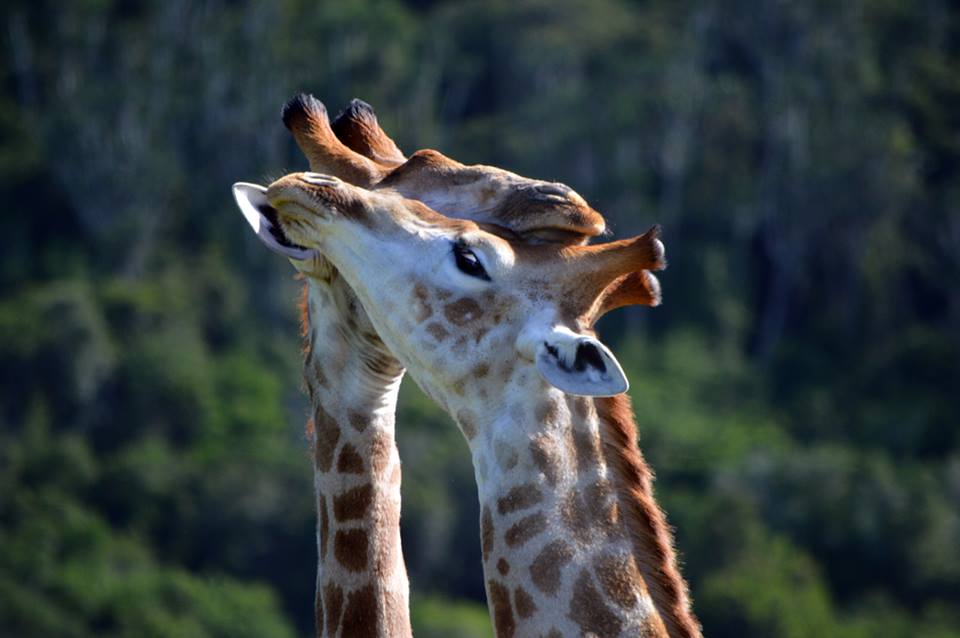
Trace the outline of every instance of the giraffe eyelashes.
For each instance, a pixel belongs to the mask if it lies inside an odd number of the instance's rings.
[[[465,274],[486,281],[491,280],[480,260],[474,252],[460,241],[454,243],[452,251],[454,255],[455,261],[458,269]]]

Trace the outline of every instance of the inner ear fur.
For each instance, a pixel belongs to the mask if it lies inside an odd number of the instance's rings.
[[[626,391],[630,385],[619,363],[607,347],[594,337],[562,330],[555,330],[542,341],[535,356],[535,364],[539,372],[548,383],[569,394],[584,396],[612,396]]]

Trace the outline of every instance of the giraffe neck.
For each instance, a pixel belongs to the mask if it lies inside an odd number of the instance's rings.
[[[670,615],[660,608],[658,574],[648,574],[650,564],[659,567],[673,559],[668,530],[658,507],[653,506],[660,518],[645,524],[660,526],[658,539],[667,536],[667,555],[638,541],[633,503],[625,499],[622,470],[601,441],[608,406],[599,401],[566,395],[544,384],[535,402],[504,400],[498,412],[484,414],[482,403],[457,411],[457,418],[469,439],[477,477],[481,508],[481,539],[488,600],[498,636],[699,636],[694,620],[691,631],[673,631]],[[529,387],[532,380],[513,377],[508,387]]]
[[[304,374],[311,404],[310,434],[314,452],[315,487],[317,508],[318,573],[315,606],[317,636],[410,636],[409,585],[400,545],[400,464],[394,438],[396,400],[403,369],[382,347],[363,315],[359,314],[351,292],[333,272],[331,282],[308,280],[305,304],[306,357]]]

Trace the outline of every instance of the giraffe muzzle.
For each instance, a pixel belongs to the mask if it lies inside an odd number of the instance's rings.
[[[282,229],[276,210],[268,201],[266,188],[256,184],[237,182],[233,187],[234,198],[244,217],[258,238],[272,251],[294,260],[306,260],[311,258],[315,255],[315,251],[295,243],[289,239]]]

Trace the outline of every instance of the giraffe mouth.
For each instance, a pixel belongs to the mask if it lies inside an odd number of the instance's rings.
[[[291,259],[305,260],[314,256],[316,251],[306,247],[292,240],[283,229],[278,211],[271,205],[266,196],[266,188],[255,184],[238,183],[233,186],[234,197],[241,211],[249,225],[264,244],[273,251]]]
[[[291,240],[284,231],[281,223],[279,211],[269,204],[264,204],[258,207],[258,211],[269,223],[266,229],[277,242],[277,243],[286,248],[301,250],[310,250],[305,247]]]

